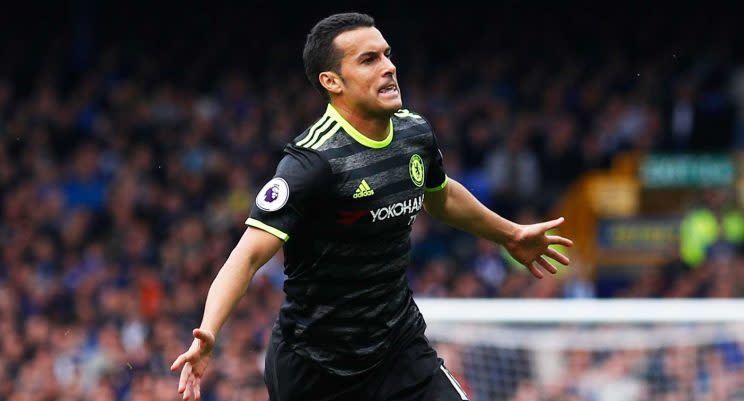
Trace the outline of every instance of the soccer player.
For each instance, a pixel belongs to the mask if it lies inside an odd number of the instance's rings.
[[[552,244],[573,245],[568,239],[545,232],[561,224],[563,218],[532,225],[518,225],[497,215],[478,202],[464,187],[444,174],[441,154],[430,124],[420,116],[403,108],[390,48],[370,16],[355,13],[336,14],[319,21],[309,33],[302,55],[308,80],[330,101],[324,115],[288,145],[274,177],[259,191],[244,233],[210,287],[201,326],[193,331],[194,340],[190,348],[174,361],[171,370],[182,369],[178,389],[184,400],[200,397],[200,380],[209,362],[217,334],[257,270],[284,245],[286,280],[284,286],[286,298],[275,324],[265,362],[265,380],[272,401],[351,400],[355,401],[430,400],[464,400],[468,398],[424,336],[425,322],[412,297],[405,273],[409,263],[411,226],[422,207],[436,219],[502,245],[538,278],[543,276],[541,269],[556,273],[546,256],[568,265],[568,258],[547,246]]]

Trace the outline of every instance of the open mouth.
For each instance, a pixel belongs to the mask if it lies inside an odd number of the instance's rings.
[[[398,88],[396,84],[392,83],[391,84],[384,86],[380,89],[379,88],[378,93],[385,95],[392,94],[397,94],[398,92]]]

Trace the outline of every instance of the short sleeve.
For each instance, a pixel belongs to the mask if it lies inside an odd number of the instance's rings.
[[[326,188],[330,174],[330,169],[327,162],[317,153],[307,150],[299,150],[290,145],[285,151],[285,155],[278,165],[274,177],[265,184],[257,194],[250,216],[246,221],[247,225],[264,230],[276,236],[284,241],[288,240],[294,229],[304,216],[309,204],[326,192]]]
[[[447,184],[447,178],[443,164],[443,157],[434,134],[432,130],[432,141],[431,156],[426,177],[425,187],[427,192],[435,192],[443,189]]]

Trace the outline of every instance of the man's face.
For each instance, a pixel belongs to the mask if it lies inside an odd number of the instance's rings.
[[[343,56],[340,65],[340,74],[342,78],[341,91],[340,95],[348,105],[368,114],[375,115],[389,115],[402,108],[402,102],[397,82],[396,69],[390,58],[390,47],[383,37],[379,30],[373,27],[363,27],[342,33],[334,39],[334,44]]]

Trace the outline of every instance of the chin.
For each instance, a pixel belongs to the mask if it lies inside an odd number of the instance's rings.
[[[383,106],[381,108],[385,110],[387,112],[391,113],[391,114],[396,112],[402,108],[402,101],[400,97],[398,99],[394,100],[385,101],[381,106]]]
[[[374,102],[368,103],[362,106],[370,116],[371,115],[382,117],[388,117],[390,116],[402,108],[402,101],[399,96],[397,99],[378,99]]]

